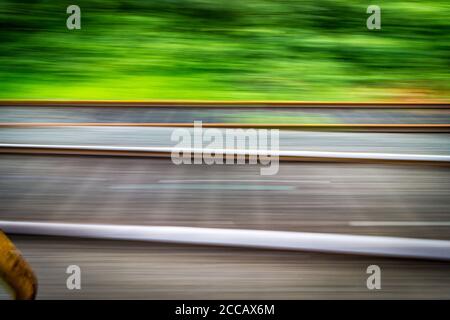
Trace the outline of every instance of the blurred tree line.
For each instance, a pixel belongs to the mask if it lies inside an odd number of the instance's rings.
[[[355,0],[78,0],[71,1],[29,0],[0,0],[0,98],[157,99],[250,99],[303,100],[448,99],[450,83],[450,4],[448,0],[426,1],[381,0],[376,2]],[[367,8],[371,3],[381,6],[382,30],[372,31],[366,28]],[[81,7],[81,30],[67,30],[66,25],[66,7],[75,3]]]

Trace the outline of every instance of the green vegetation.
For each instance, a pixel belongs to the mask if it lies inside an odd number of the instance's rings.
[[[381,0],[377,2],[353,0],[121,0],[116,1],[96,0],[54,1],[44,0],[0,0],[0,98],[131,99],[292,100],[349,100],[450,99],[450,4],[448,0],[430,1],[417,1]],[[382,7],[382,30],[372,31],[366,29],[366,7],[372,3]],[[66,25],[66,7],[72,4],[80,5],[82,14],[82,30],[67,30]]]

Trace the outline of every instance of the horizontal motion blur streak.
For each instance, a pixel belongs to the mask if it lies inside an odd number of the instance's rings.
[[[245,150],[233,149],[185,148],[163,147],[130,147],[108,146],[86,146],[64,145],[47,145],[25,144],[0,144],[0,153],[29,153],[72,154],[78,154],[77,152],[88,155],[112,155],[116,154],[125,156],[129,153],[134,156],[152,156],[152,153],[160,157],[165,155],[169,157],[172,152],[189,153],[194,154],[201,153],[216,154],[253,155],[276,156],[289,160],[314,159],[328,161],[365,160],[372,161],[390,161],[413,162],[431,162],[450,163],[450,156],[446,155],[399,154],[387,153],[340,152],[308,151],[294,151],[282,150],[278,151],[268,150]]]
[[[450,260],[450,241],[406,238],[317,233],[235,229],[151,226],[110,225],[90,224],[52,223],[30,222],[0,221],[0,226],[6,233],[17,234],[74,237],[100,239],[179,243],[205,245],[230,246],[301,251],[312,251],[349,254],[387,256],[393,257],[442,260]]]

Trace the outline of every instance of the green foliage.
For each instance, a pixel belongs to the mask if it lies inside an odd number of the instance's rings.
[[[366,28],[366,6],[375,3],[357,0],[126,0],[119,1],[93,0],[62,1],[36,0],[0,0],[0,98],[141,99],[261,99],[284,100],[355,100],[388,99],[403,97],[449,98],[450,52],[450,4],[447,0],[431,1],[417,1],[381,0],[376,3],[382,10],[382,30],[371,31]],[[67,30],[66,25],[66,7],[72,4],[80,5],[82,14],[82,30]]]

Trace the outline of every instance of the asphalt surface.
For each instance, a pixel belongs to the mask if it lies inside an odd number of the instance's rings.
[[[152,107],[148,108],[138,107],[57,107],[36,106],[32,107],[16,107],[0,106],[0,123],[23,122],[37,123],[42,122],[67,122],[84,123],[88,122],[137,123],[190,123],[200,120],[206,123],[249,123],[324,124],[413,124],[421,123],[434,124],[450,124],[450,109],[433,109],[429,107],[425,109],[405,109],[392,107],[383,109],[334,108],[330,109],[312,108],[274,108],[270,109],[264,108],[205,108],[185,107],[181,108],[171,107]]]

